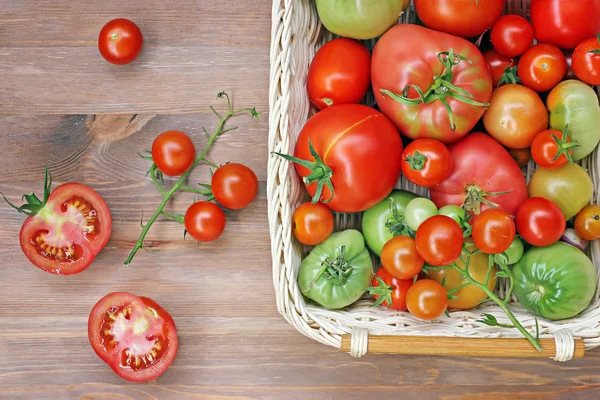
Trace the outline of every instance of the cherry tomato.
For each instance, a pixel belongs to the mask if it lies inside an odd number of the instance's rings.
[[[566,223],[565,216],[557,205],[550,200],[540,197],[532,197],[522,203],[517,211],[516,216],[516,226],[519,233],[523,239],[531,245],[539,247],[548,246],[558,241],[561,237],[566,227]]]
[[[517,65],[515,58],[506,57],[497,52],[495,49],[489,49],[483,54],[492,75],[493,85],[495,88],[503,84],[513,83],[517,83],[516,65]]]
[[[293,223],[292,230],[297,240],[306,245],[316,245],[322,242],[330,236],[334,228],[334,218],[330,209],[321,203],[316,203],[306,202],[296,209],[293,215]]]
[[[121,65],[127,64],[136,59],[142,49],[143,41],[143,36],[141,31],[135,23],[127,19],[119,18],[110,21],[101,29],[98,40],[98,45],[100,53],[109,63]]]
[[[464,208],[459,206],[453,205],[447,205],[440,208],[438,214],[447,216],[451,218],[456,221],[460,225],[466,221],[466,212]]]
[[[513,149],[507,148],[507,149],[509,153],[517,163],[518,164],[520,168],[525,168],[531,160],[532,158],[531,153],[531,149],[529,148],[517,149]]]
[[[463,247],[463,233],[458,223],[450,217],[443,215],[437,215],[428,219],[419,226],[416,235],[416,249],[425,262],[433,266],[443,266],[448,265],[455,261],[460,255]]]
[[[472,238],[475,245],[478,249],[487,254],[496,254],[501,253],[508,249],[514,240],[516,233],[515,224],[510,213],[498,208],[491,208],[482,212],[474,222],[472,230]]]
[[[161,133],[154,141],[152,147],[152,158],[158,169],[164,174],[168,176],[179,176],[186,172],[194,162],[195,158],[195,148],[193,143],[189,137],[184,132],[171,130]]]
[[[518,65],[518,75],[524,85],[538,92],[544,92],[550,90],[562,80],[567,71],[567,65],[564,53],[557,46],[542,43],[534,46],[528,50],[521,58]]]
[[[206,201],[200,201],[191,205],[186,212],[184,218],[184,225],[186,230],[192,237],[200,242],[208,242],[216,240],[223,232],[225,228],[226,220],[224,213],[216,204]]]
[[[403,311],[407,311],[406,298],[407,292],[414,282],[414,279],[398,279],[394,277],[384,268],[380,268],[377,272],[373,279],[371,288],[369,288],[369,292],[374,295],[376,302],[376,306],[380,304],[394,310]]]
[[[532,44],[534,39],[533,29],[529,22],[523,17],[514,14],[510,14],[502,17],[498,20],[492,29],[491,34],[491,40],[494,47],[501,55],[508,57],[514,57],[519,56],[526,52]]]
[[[585,240],[596,240],[600,238],[600,207],[596,205],[588,205],[581,210],[577,215],[575,219],[575,230],[580,237]]]
[[[321,110],[335,104],[360,103],[369,89],[371,81],[371,56],[369,50],[362,44],[356,40],[344,38],[338,38],[327,43],[321,47],[313,59],[308,72],[307,88],[309,97],[312,103]]]
[[[427,320],[433,320],[441,316],[448,306],[448,301],[446,289],[439,283],[430,279],[423,279],[416,282],[409,288],[406,297],[407,308],[411,314],[420,319]]]
[[[255,174],[251,169],[244,165],[236,163],[228,163],[218,168],[212,176],[211,185],[212,192],[216,200],[225,207],[231,209],[241,209],[247,207],[255,198],[258,192],[258,180]]]
[[[600,85],[600,33],[597,37],[589,38],[578,45],[575,49],[572,56],[572,65],[574,74],[582,81],[591,85]]]
[[[418,253],[416,249],[415,240],[407,236],[396,236],[387,242],[382,249],[381,258],[381,265],[394,277],[400,279],[412,279],[420,272],[424,264],[424,260]]]
[[[572,61],[573,50],[563,50],[564,55],[565,55],[567,66],[567,71],[563,80],[577,79],[577,78],[573,70]]]
[[[107,295],[98,301],[91,311],[88,322],[88,338],[93,349],[100,358],[111,367],[116,374],[126,380],[134,382],[146,382],[157,378],[168,369],[174,360],[178,349],[178,339],[174,320],[166,310],[149,298],[136,296],[125,292],[115,292]]]
[[[556,130],[545,130],[536,135],[532,143],[531,151],[533,159],[540,167],[548,169],[555,169],[564,165],[568,162],[573,162],[572,155],[572,150],[577,144],[571,142],[567,135],[567,130],[565,129],[564,134]]]
[[[417,197],[408,203],[404,211],[404,219],[409,228],[415,232],[424,221],[433,216],[438,214],[437,206],[429,199],[420,197]]]
[[[405,177],[410,181],[420,186],[429,188],[442,182],[449,177],[452,171],[452,159],[449,150],[442,142],[432,139],[417,139],[407,146],[402,155],[402,171]]]

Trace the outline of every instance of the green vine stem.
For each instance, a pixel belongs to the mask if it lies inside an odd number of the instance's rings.
[[[203,127],[203,130],[208,139],[208,142],[200,154],[184,174],[175,183],[171,189],[167,191],[158,181],[162,179],[162,175],[157,169],[154,163],[149,172],[153,182],[164,197],[154,213],[150,218],[146,224],[142,224],[142,231],[132,250],[123,265],[128,267],[139,250],[143,248],[143,242],[150,228],[157,218],[161,215],[179,222],[183,221],[182,216],[170,214],[163,211],[168,202],[177,191],[184,191],[205,194],[203,189],[195,190],[184,185],[187,178],[196,165],[200,163],[215,166],[213,162],[206,159],[207,154],[217,137],[236,128],[231,128],[224,130],[224,125],[230,117],[247,112],[254,118],[258,118],[259,114],[255,108],[246,108],[234,110],[229,96],[224,92],[220,92],[217,96],[218,99],[226,98],[228,106],[227,111],[222,117],[212,106],[210,107],[220,121],[214,133],[210,134]],[[151,159],[151,157],[142,157],[145,159]]]

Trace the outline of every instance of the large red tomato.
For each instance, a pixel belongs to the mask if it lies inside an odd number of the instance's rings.
[[[527,186],[522,172],[514,159],[501,145],[492,138],[482,133],[473,133],[449,147],[453,162],[452,175],[442,183],[430,189],[431,200],[439,207],[450,204],[459,205],[464,205],[466,209],[476,214],[493,206],[497,206],[514,216],[518,206],[528,198]]]
[[[506,5],[506,0],[415,0],[415,6],[417,14],[423,23],[428,27],[435,30],[466,38],[472,38],[480,35],[492,26],[500,17]]]
[[[312,117],[306,124],[300,134],[296,143],[294,157],[278,153],[281,156],[296,163],[296,170],[303,179],[309,193],[313,198],[313,202],[320,201],[327,204],[332,210],[342,212],[361,212],[380,202],[392,191],[400,175],[401,167],[402,141],[395,127],[386,116],[370,107],[356,104],[344,104],[329,107]]]
[[[572,68],[576,77],[586,83],[593,85],[600,85],[600,34],[596,37],[590,38],[580,43],[576,48],[572,54]]]
[[[402,134],[414,139],[427,137],[449,143],[458,140],[470,131],[481,117],[489,103],[493,89],[491,73],[481,52],[471,43],[463,39],[415,25],[399,24],[387,31],[378,42],[374,50],[372,62],[372,81],[375,98],[382,112],[394,122]]]
[[[600,30],[600,0],[531,0],[530,7],[531,19],[535,37],[539,42],[552,44],[565,49],[573,49],[581,42],[587,38],[596,35]]]

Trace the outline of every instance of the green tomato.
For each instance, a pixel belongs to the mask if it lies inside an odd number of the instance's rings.
[[[447,205],[440,208],[438,214],[447,216],[451,218],[461,225],[466,219],[466,214],[465,210],[461,207],[454,205]]]
[[[521,259],[513,268],[514,284],[514,293],[521,304],[529,311],[548,320],[558,320],[570,318],[580,313],[590,304],[596,289],[596,269],[587,256],[578,249],[563,242],[558,242],[546,247],[535,247],[528,250]]]
[[[390,207],[390,199],[393,199],[399,218],[403,218],[406,205],[418,196],[414,194],[403,190],[394,190],[391,194],[378,204],[367,210],[363,213],[362,224],[362,231],[364,235],[367,246],[375,255],[380,256],[383,247],[388,241],[394,237],[394,233],[385,225],[392,216],[392,211]]]
[[[321,21],[326,28],[333,33],[340,36],[358,39],[371,39],[381,35],[397,22],[400,14],[408,7],[410,0],[316,0],[317,10]]]
[[[495,255],[495,262],[499,264],[510,265],[517,263],[522,257],[524,253],[524,246],[523,241],[517,235],[509,247],[504,253],[500,253]]]
[[[298,283],[303,294],[310,299],[329,309],[340,309],[353,303],[361,297],[370,285],[373,274],[373,265],[371,257],[365,246],[364,238],[359,231],[350,229],[342,232],[333,233],[329,238],[312,249],[310,253],[301,263],[298,275]]]
[[[407,224],[412,230],[416,231],[423,222],[429,218],[438,214],[438,210],[435,204],[430,200],[426,198],[417,198],[410,201],[406,207],[405,214],[405,219]]]
[[[547,107],[549,111],[549,124],[551,128],[563,132],[564,128],[568,125],[568,136],[572,142],[577,142],[580,146],[573,148],[573,159],[579,160],[590,154],[597,146],[600,140],[600,107],[598,97],[596,93],[589,85],[577,80],[568,80],[560,83],[550,92],[547,101]]]

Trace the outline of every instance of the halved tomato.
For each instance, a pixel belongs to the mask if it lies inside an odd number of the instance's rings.
[[[115,292],[107,295],[98,301],[91,311],[88,322],[88,338],[92,347],[98,356],[113,369],[117,375],[126,380],[134,382],[145,382],[159,377],[174,361],[178,348],[178,339],[174,320],[166,310],[149,298],[136,296],[125,292]]]

